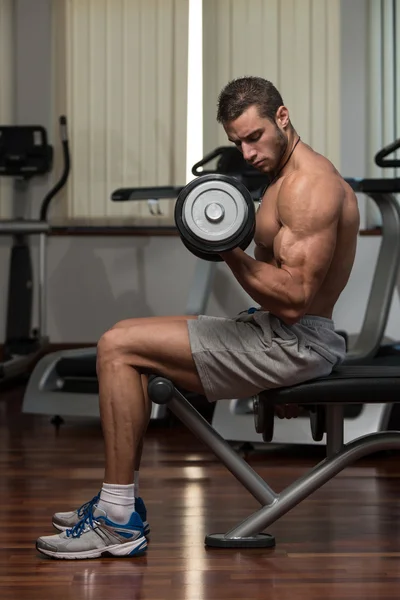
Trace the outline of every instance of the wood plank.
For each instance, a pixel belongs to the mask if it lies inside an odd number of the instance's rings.
[[[333,479],[270,528],[277,541],[276,548],[268,550],[224,550],[204,548],[205,533],[225,531],[258,508],[258,504],[204,446],[174,420],[166,426],[151,425],[146,440],[140,486],[147,505],[152,533],[147,555],[137,559],[107,559],[83,561],[52,561],[36,552],[35,541],[38,536],[52,533],[51,516],[54,511],[73,509],[93,496],[101,485],[103,470],[103,443],[98,420],[69,418],[57,434],[47,417],[24,415],[20,412],[23,391],[23,387],[3,394],[0,409],[0,597],[4,600],[82,599],[155,600],[181,599],[234,600],[269,598],[273,600],[376,599],[397,599],[400,580],[400,526],[399,517],[400,469],[397,452],[381,454],[366,458]],[[277,447],[271,445],[245,455],[248,461],[278,492],[323,458],[323,449],[319,447]]]

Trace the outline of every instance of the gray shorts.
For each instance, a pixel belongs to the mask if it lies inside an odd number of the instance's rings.
[[[197,320],[187,320],[192,355],[208,401],[215,401],[220,399],[247,398],[267,389],[290,386],[319,377],[329,375],[334,367],[342,362],[346,354],[344,338],[335,332],[333,320],[316,316],[306,316],[294,325],[287,326],[277,317],[266,311],[250,309],[232,318],[205,316],[201,314]]]

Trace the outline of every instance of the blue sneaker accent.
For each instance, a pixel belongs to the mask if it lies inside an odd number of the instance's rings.
[[[91,512],[95,504],[98,504],[100,497],[100,493],[99,493],[91,500],[85,503],[79,508],[77,510],[77,514],[79,518],[80,519],[84,517],[86,513]]]
[[[136,499],[135,497],[135,509],[137,513],[138,513],[142,520],[144,528],[144,535],[147,536],[150,534],[150,527],[148,522],[147,521],[147,510],[144,502],[142,498],[141,497],[137,497]]]
[[[133,556],[144,553],[146,550],[147,546],[147,542],[145,540],[140,546],[132,550],[129,554],[129,556]]]
[[[136,512],[132,513],[129,520],[126,524],[119,524],[112,521],[104,516],[98,516],[94,517],[93,511],[92,511],[85,514],[84,516],[73,528],[66,530],[66,536],[76,538],[82,535],[88,527],[93,528],[95,521],[101,522],[108,526],[117,530],[118,534],[126,538],[130,538],[134,534],[136,536],[138,531],[143,537],[143,523],[140,515]],[[132,534],[125,530],[127,529],[133,529]]]
[[[118,531],[118,534],[123,537],[127,539],[130,539],[132,536],[132,534],[128,532],[122,531]]]
[[[140,529],[143,528],[143,523],[141,518],[138,512],[133,512],[130,517],[129,521],[125,524],[123,524],[123,527]],[[117,527],[115,528],[121,527],[121,524],[117,524],[106,517],[99,516],[101,517],[97,517],[97,520],[102,520],[108,525],[112,527]]]
[[[135,509],[138,514],[139,514],[143,522],[147,520],[147,512],[143,499],[140,497],[136,498],[135,499]]]
[[[85,512],[83,516],[74,527],[65,531],[66,537],[71,537],[76,538],[80,537],[87,527],[89,525],[92,529],[94,525],[93,509],[89,511]]]

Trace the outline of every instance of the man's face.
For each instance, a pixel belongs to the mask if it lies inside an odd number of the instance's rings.
[[[277,113],[277,118],[275,123],[271,122],[268,118],[260,117],[257,106],[253,105],[247,109],[235,120],[224,124],[224,128],[230,141],[233,142],[242,153],[245,160],[261,172],[268,174],[272,173],[277,169],[286,150],[288,142],[285,126],[288,121],[288,113],[286,107],[280,107]]]

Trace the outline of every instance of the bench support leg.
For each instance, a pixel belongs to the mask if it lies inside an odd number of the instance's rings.
[[[240,548],[271,547],[275,545],[274,537],[261,532],[348,466],[368,454],[389,449],[400,449],[400,432],[383,432],[366,435],[343,445],[343,407],[339,405],[327,406],[327,428],[328,456],[311,470],[291,484],[279,494],[275,493],[267,484],[229,445],[207,422],[179,391],[175,389],[174,395],[169,404],[171,410],[195,435],[209,447],[220,460],[263,506],[225,534],[212,534],[206,536],[205,542],[208,546],[228,548]]]
[[[327,452],[327,456],[331,457],[338,453],[343,448],[344,436],[344,412],[343,405],[339,404],[327,404],[325,408],[326,420],[326,430]]]
[[[347,444],[336,454],[323,460],[310,471],[298,479],[281,492],[273,505],[266,506],[254,513],[237,526],[226,533],[225,538],[234,538],[252,535],[256,532],[262,531],[294,507],[352,463],[369,454],[388,449],[400,449],[400,432],[380,432],[363,436]]]

